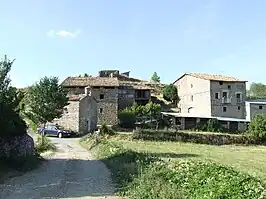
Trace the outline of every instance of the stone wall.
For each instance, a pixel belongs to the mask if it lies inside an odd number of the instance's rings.
[[[62,126],[67,129],[69,129],[75,132],[79,132],[79,101],[69,101],[69,104],[65,109],[64,113],[61,118],[55,120],[55,122],[61,126]]]
[[[10,158],[23,157],[28,156],[35,155],[36,152],[34,146],[34,141],[32,137],[26,134],[27,135],[19,136],[15,137],[10,140],[7,140],[0,138],[0,159],[3,158]]]
[[[102,87],[100,88],[91,88],[91,94],[98,102],[98,124],[102,124],[104,123],[108,125],[112,125],[117,123],[118,105],[118,89],[115,87]]]

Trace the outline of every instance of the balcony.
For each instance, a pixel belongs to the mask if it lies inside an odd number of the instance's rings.
[[[227,104],[232,102],[231,98],[225,97],[222,98],[222,103]]]

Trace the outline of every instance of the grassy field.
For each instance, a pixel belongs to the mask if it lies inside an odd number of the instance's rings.
[[[219,146],[177,142],[142,141],[133,139],[131,135],[120,135],[108,136],[89,135],[81,139],[81,145],[94,153],[97,158],[103,161],[110,170],[112,174],[113,179],[117,186],[117,194],[130,198],[167,199],[180,199],[182,198],[195,199],[210,198],[208,199],[227,198],[234,198],[238,199],[247,198],[266,198],[266,192],[265,184],[266,180],[266,147],[260,146],[245,146],[227,145]]]
[[[266,181],[266,146],[236,146],[232,145],[218,146],[207,145],[187,143],[175,142],[163,142],[143,141],[131,140],[118,137],[111,138],[115,143],[122,144],[124,148],[135,150],[133,151],[151,153],[157,155],[162,158],[170,158],[174,159],[187,158],[210,160],[210,161],[219,163],[234,167],[239,170],[260,178],[264,181]]]

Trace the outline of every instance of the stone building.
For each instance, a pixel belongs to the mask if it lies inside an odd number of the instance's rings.
[[[97,101],[93,96],[87,95],[73,95],[69,96],[69,105],[64,108],[64,112],[62,117],[58,119],[55,119],[54,122],[67,129],[69,129],[77,133],[82,134],[93,131],[97,128],[98,113],[97,108]]]
[[[95,77],[67,77],[61,84],[64,88],[68,90],[69,95],[80,95],[88,93],[98,102],[97,106],[98,112],[98,124],[102,124],[113,125],[118,122],[118,111],[132,105],[135,102],[139,104],[145,104],[150,100],[151,96],[151,90],[149,86],[145,85],[144,81],[129,77],[129,72],[120,74],[118,70],[105,70],[99,72],[99,76]]]

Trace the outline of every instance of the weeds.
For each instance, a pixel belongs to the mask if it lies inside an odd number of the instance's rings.
[[[52,143],[51,142],[47,137],[43,136],[39,136],[37,139],[37,141],[35,147],[38,153],[42,153],[48,151],[55,151],[56,149],[55,145]]]

